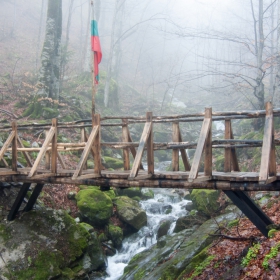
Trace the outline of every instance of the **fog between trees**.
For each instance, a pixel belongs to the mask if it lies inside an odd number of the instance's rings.
[[[119,102],[120,106],[129,99],[132,103],[135,96],[142,96],[139,111],[151,110],[158,114],[163,113],[170,104],[182,105],[182,111],[200,111],[206,106],[212,106],[214,110],[237,109],[263,109],[263,105],[266,100],[272,100],[275,106],[279,106],[278,78],[278,36],[278,1],[266,0],[230,0],[222,1],[196,0],[188,1],[146,0],[142,1],[130,0],[95,0],[95,15],[99,25],[99,33],[103,54],[103,59],[100,65],[102,90],[106,95],[102,98],[108,108]],[[41,55],[45,37],[48,0],[0,0],[0,62],[1,88],[5,87],[4,76],[19,77],[28,72],[38,74],[41,67]],[[89,0],[62,0],[62,51],[63,65],[61,69],[62,87],[73,77],[91,69],[90,34],[89,26],[91,17]]]

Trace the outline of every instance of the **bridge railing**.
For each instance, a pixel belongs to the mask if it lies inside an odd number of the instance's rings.
[[[149,111],[145,117],[121,116],[100,118],[100,114],[94,115],[92,119],[79,120],[74,122],[60,123],[54,118],[51,124],[39,124],[35,123],[22,125],[13,122],[11,126],[2,126],[0,132],[10,132],[0,151],[0,159],[4,162],[5,168],[0,172],[0,176],[27,172],[28,178],[42,178],[58,175],[58,167],[64,171],[64,176],[72,176],[72,180],[102,177],[101,151],[103,146],[123,150],[123,168],[129,180],[138,180],[151,178],[155,175],[154,164],[154,150],[172,150],[172,165],[171,169],[174,173],[179,171],[179,155],[181,155],[188,181],[193,182],[210,181],[213,177],[213,161],[212,148],[224,148],[224,173],[240,172],[235,148],[254,147],[262,147],[260,169],[258,181],[263,184],[276,181],[276,158],[275,145],[280,145],[280,141],[274,138],[274,129],[273,118],[280,115],[280,109],[273,110],[271,103],[266,103],[266,110],[230,112],[212,112],[212,108],[206,108],[204,113],[175,115],[176,116],[155,116]],[[240,119],[250,119],[253,118],[264,118],[264,140],[246,140],[234,139],[233,134],[231,120]],[[35,129],[46,134],[42,147],[34,148],[25,148],[19,135],[24,131],[32,131]],[[180,127],[181,122],[202,122],[199,138],[197,142],[184,141]],[[171,123],[171,142],[154,143],[154,126],[158,124],[167,124]],[[116,142],[102,142],[101,129],[108,127],[121,127],[119,134],[122,141]],[[63,131],[70,130],[72,135],[77,135],[77,130],[80,130],[80,140],[72,143],[61,143],[57,141],[58,135],[58,130]],[[212,140],[212,121],[224,121],[225,125],[224,139]],[[63,159],[63,153],[81,151],[80,160],[70,171]],[[140,140],[136,142],[133,141],[129,129],[130,125],[143,123],[144,126]],[[25,158],[28,170],[17,169],[18,152],[22,152]],[[147,154],[147,172],[139,174],[139,170],[143,170],[142,158],[145,150]],[[87,170],[87,160],[90,154],[94,157],[94,170]],[[185,149],[195,149],[195,153],[191,163]],[[10,166],[3,157],[7,152],[11,153],[12,159]],[[204,174],[199,173],[199,167],[202,159],[204,153]],[[29,156],[32,151],[38,153],[34,160]],[[88,136],[87,127],[91,131]],[[41,165],[44,157],[44,166]],[[38,171],[45,168],[44,172]],[[110,123],[107,121],[115,121]]]

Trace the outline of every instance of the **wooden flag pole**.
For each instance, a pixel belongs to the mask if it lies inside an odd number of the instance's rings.
[[[95,83],[95,71],[94,67],[95,63],[95,58],[94,51],[92,51],[92,63],[93,61],[92,68],[92,119],[95,114],[95,96],[97,92],[97,85]],[[95,9],[94,8],[94,0],[91,0],[91,8],[92,18],[90,19],[94,20],[95,17],[94,16]]]

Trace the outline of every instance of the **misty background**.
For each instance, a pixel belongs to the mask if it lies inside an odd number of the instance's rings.
[[[272,100],[275,108],[280,104],[277,84],[278,58],[278,2],[270,0],[196,0],[187,1],[149,0],[95,0],[95,13],[98,24],[103,58],[100,67],[101,75],[97,99],[97,110],[101,107],[110,107],[122,111],[131,110],[139,114],[151,110],[156,115],[168,113],[191,112],[202,111],[204,107],[211,106],[215,110],[264,109],[264,101]],[[28,76],[28,84],[36,86],[36,76],[40,68],[42,48],[45,36],[47,9],[47,0],[0,0],[0,89],[3,93],[8,85],[7,81],[17,83],[16,91],[21,92]],[[91,4],[89,0],[63,0],[62,58],[64,62],[64,70],[62,74],[63,86],[62,91],[70,90],[67,86],[73,78],[85,73],[90,73],[92,62],[90,46],[90,36]],[[109,103],[104,105],[104,94],[107,82],[109,94]],[[76,87],[75,94],[79,95],[85,89]]]

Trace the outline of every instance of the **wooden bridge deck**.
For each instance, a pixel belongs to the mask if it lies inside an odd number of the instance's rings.
[[[8,136],[0,151],[0,159],[6,167],[0,168],[0,181],[24,183],[10,212],[7,220],[13,220],[32,182],[37,184],[24,210],[31,210],[45,183],[61,184],[94,185],[106,189],[113,187],[125,188],[134,186],[155,188],[216,189],[222,190],[243,212],[266,237],[268,233],[267,226],[273,223],[250,198],[245,191],[265,191],[280,190],[280,173],[277,173],[277,167],[276,146],[280,145],[280,139],[275,139],[274,124],[274,117],[280,116],[280,109],[273,109],[272,104],[267,102],[265,111],[213,112],[211,108],[206,108],[204,113],[156,117],[150,112],[144,117],[108,117],[101,119],[99,115],[94,115],[91,120],[85,120],[69,123],[59,123],[56,119],[52,119],[52,124],[36,124],[18,125],[14,121],[11,126],[4,126],[0,128],[0,132],[8,132]],[[264,138],[259,140],[245,139],[235,139],[232,127],[231,120],[257,118],[264,120]],[[259,172],[240,172],[237,149],[259,147],[261,160]],[[101,162],[103,147],[122,150],[123,170],[105,170]],[[196,143],[183,141],[183,135],[179,124],[190,122],[202,122],[199,138]],[[172,150],[172,156],[171,171],[156,171],[154,164],[154,153],[158,150]],[[39,130],[39,134],[45,133],[44,143],[39,148],[30,148],[24,147],[21,136],[25,130],[30,131]],[[170,134],[171,142],[155,143],[153,127],[158,124],[171,124]],[[107,127],[120,127],[119,142],[102,142],[101,130]],[[224,149],[223,171],[216,171],[213,165],[213,149]],[[218,120],[225,123],[224,139],[212,139],[212,123]],[[138,142],[133,142],[129,128],[132,124],[144,124],[142,135]],[[69,130],[72,143],[58,143],[58,130],[62,131]],[[63,156],[72,152],[76,153],[71,166],[67,166]],[[22,153],[27,163],[27,167],[18,168],[18,153]],[[94,169],[87,169],[87,161],[90,154],[93,158],[94,164]],[[190,159],[185,149],[195,149],[194,156]],[[142,162],[144,153],[146,154],[147,170],[144,170]],[[184,166],[184,170],[179,171],[179,161],[180,155]],[[10,164],[4,159],[7,154],[11,156]],[[79,140],[75,139],[76,131],[80,130]],[[108,120],[121,120],[121,122],[107,123]],[[76,162],[78,151],[80,160]],[[29,154],[33,152],[33,158]]]
[[[280,176],[276,171],[276,151],[275,146],[280,145],[280,139],[274,139],[274,117],[280,115],[280,109],[273,110],[272,103],[266,103],[266,110],[261,111],[221,112],[212,112],[212,108],[206,108],[204,113],[159,117],[153,116],[151,112],[147,113],[146,117],[108,117],[101,119],[99,115],[94,115],[92,119],[69,123],[58,124],[57,120],[53,119],[51,124],[36,124],[18,125],[14,122],[9,126],[0,127],[0,132],[10,132],[0,151],[0,158],[6,166],[0,169],[0,181],[12,181],[48,183],[92,184],[104,187],[128,187],[132,186],[149,187],[192,188],[207,188],[227,190],[231,189],[248,190],[279,190]],[[259,140],[245,139],[234,139],[231,120],[238,119],[249,119],[251,118],[260,118],[264,120],[264,138]],[[259,172],[241,172],[238,166],[237,148],[261,147],[261,162]],[[101,162],[102,150],[105,146],[114,149],[121,149],[123,154],[123,170],[105,171]],[[171,171],[155,171],[154,162],[154,154],[155,150],[172,150],[172,156]],[[202,122],[199,138],[196,143],[183,141],[180,123],[193,122]],[[24,131],[33,131],[38,130],[45,133],[45,139],[42,147],[34,148],[23,147],[21,136]],[[171,124],[170,134],[171,142],[159,143],[154,141],[153,127],[158,124],[167,124]],[[102,142],[101,129],[107,127],[121,127],[120,135],[121,141],[117,142]],[[217,172],[213,167],[213,149],[224,149],[224,171]],[[71,143],[57,143],[58,130],[63,131],[70,130],[72,138],[80,130],[79,140]],[[224,121],[225,126],[224,139],[212,139],[212,123],[217,120]],[[63,153],[80,152],[80,160],[76,163],[74,168],[66,165],[63,159]],[[144,123],[142,135],[138,142],[133,142],[129,129],[130,125]],[[23,153],[28,166],[23,168],[18,168],[18,153]],[[90,154],[94,161],[94,169],[87,169],[87,161]],[[147,170],[143,170],[142,162],[144,153],[146,152]],[[186,149],[196,149],[193,158],[189,158]],[[9,152],[12,158],[10,166],[6,161],[4,157]],[[185,169],[179,172],[179,161],[180,155]],[[117,123],[108,123],[107,120],[122,120]],[[36,154],[35,158],[30,157],[30,153]],[[202,164],[204,172],[200,172]]]

